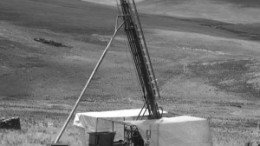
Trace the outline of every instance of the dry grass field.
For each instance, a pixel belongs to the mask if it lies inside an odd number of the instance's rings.
[[[162,97],[158,102],[166,111],[209,118],[214,146],[243,146],[246,141],[260,139],[260,135],[256,133],[257,122],[260,122],[260,17],[260,3],[256,0],[250,0],[246,2],[242,0],[174,0],[170,1],[158,0],[146,0],[138,2],[142,22],[156,76],[158,79]],[[21,117],[22,131],[0,130],[0,146],[44,146],[53,141],[103,50],[113,32],[117,9],[105,0],[100,4],[85,2],[77,0],[0,0],[0,117],[17,116]],[[125,37],[122,30],[116,38],[109,52],[80,104],[78,111],[95,111],[134,108],[140,108],[142,104],[141,94]],[[60,141],[76,146],[80,143],[78,130],[71,123]],[[34,38],[42,38],[62,43],[70,47],[57,47],[34,41]]]

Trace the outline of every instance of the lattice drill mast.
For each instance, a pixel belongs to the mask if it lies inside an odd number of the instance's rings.
[[[135,65],[138,74],[138,78],[140,82],[144,95],[144,99],[146,107],[149,113],[149,118],[152,119],[158,119],[162,116],[158,109],[160,109],[157,104],[156,99],[160,97],[158,86],[156,80],[153,69],[148,50],[143,32],[141,24],[134,0],[130,1],[131,0],[120,0],[120,4],[122,16],[124,23],[124,30],[126,34],[129,43],[130,49]]]

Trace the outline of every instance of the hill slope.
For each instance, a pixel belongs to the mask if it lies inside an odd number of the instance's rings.
[[[155,71],[160,86],[162,97],[159,102],[166,110],[186,114],[211,118],[211,126],[213,130],[214,145],[239,145],[255,137],[251,132],[259,119],[260,109],[259,97],[260,85],[260,70],[259,66],[260,58],[260,28],[258,24],[258,5],[247,5],[243,1],[238,5],[232,1],[180,0],[169,1],[147,0],[138,3],[138,9],[142,12],[141,18]],[[114,7],[75,0],[0,0],[0,93],[1,105],[0,112],[1,116],[17,115],[22,117],[22,121],[26,128],[27,133],[35,135],[35,140],[31,140],[31,136],[21,133],[17,134],[20,139],[27,139],[27,143],[22,143],[19,139],[11,140],[13,133],[8,131],[0,136],[5,140],[0,141],[0,145],[12,141],[18,145],[45,145],[58,129],[36,130],[42,128],[38,123],[53,121],[58,128],[67,112],[72,106],[114,29],[114,24],[117,11]],[[137,81],[124,34],[120,32],[86,94],[80,107],[81,111],[104,110],[142,107],[142,95]],[[35,37],[62,43],[68,47],[58,47],[35,41]],[[77,134],[73,134],[72,127],[69,131],[70,137],[76,138]],[[37,137],[39,133],[46,132],[46,137]],[[237,13],[242,13],[241,18],[237,17]],[[77,145],[76,139],[71,144]],[[252,17],[248,16],[252,13]]]

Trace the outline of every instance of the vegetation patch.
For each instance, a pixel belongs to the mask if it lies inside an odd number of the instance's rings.
[[[188,76],[193,78],[198,77],[205,79],[206,82],[212,85],[217,87],[218,89],[230,92],[241,93],[245,93],[249,95],[254,95],[255,97],[258,93],[258,90],[254,88],[251,84],[247,83],[250,78],[247,73],[251,72],[250,68],[254,65],[254,61],[252,60],[238,60],[232,59],[230,60],[221,61],[203,62],[198,62],[188,65],[188,67],[191,72]]]

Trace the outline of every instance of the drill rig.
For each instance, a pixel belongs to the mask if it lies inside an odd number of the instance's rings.
[[[121,14],[122,19],[123,17],[124,26],[124,30],[127,37],[130,48],[130,50],[135,66],[138,76],[139,81],[142,89],[145,105],[144,106],[146,110],[148,110],[149,115],[148,119],[158,119],[162,117],[162,115],[159,110],[163,111],[162,110],[162,108],[159,108],[156,102],[156,99],[160,98],[160,95],[159,90],[153,69],[147,46],[143,32],[141,24],[139,17],[134,0],[130,1],[131,0],[120,0]]]
[[[120,29],[124,26],[124,30],[127,37],[130,49],[135,66],[138,76],[139,81],[142,88],[143,95],[144,101],[144,105],[136,119],[136,120],[141,119],[145,116],[140,114],[149,112],[148,119],[161,119],[163,111],[162,108],[158,107],[156,100],[158,98],[160,98],[159,90],[153,69],[147,46],[143,32],[141,24],[134,0],[116,0],[118,5],[119,15],[116,20],[115,31],[103,52],[91,74],[81,92],[74,106],[54,142],[54,144],[58,143],[67,126],[69,122],[73,116],[87,88],[91,82],[93,78],[104,58],[112,42]],[[141,137],[137,129],[131,126],[129,131],[126,135],[131,144],[131,140],[133,135],[137,135],[137,137]],[[118,23],[121,20],[122,22],[119,26]]]
[[[160,99],[160,95],[158,86],[149,54],[148,49],[142,28],[139,16],[136,7],[134,0],[116,0],[118,8],[119,14],[116,20],[116,24],[114,33],[111,38],[96,65],[79,96],[73,108],[55,141],[53,146],[58,143],[60,138],[68,124],[81,100],[87,88],[105,56],[110,46],[118,31],[123,27],[127,38],[130,51],[135,67],[140,85],[142,90],[143,95],[144,105],[140,112],[133,115],[136,117],[135,121],[140,122],[145,121],[147,122],[152,121],[161,123],[168,122],[164,127],[166,132],[160,134],[163,138],[167,137],[168,145],[172,143],[171,135],[172,131],[168,126],[172,126],[168,123],[170,122],[174,125],[174,121],[181,119],[187,123],[192,122],[193,120],[202,122],[200,130],[201,131],[207,134],[208,130],[207,123],[205,119],[201,119],[190,117],[168,118],[169,119],[162,118],[164,113],[162,108],[157,105],[156,99]],[[142,133],[142,136],[136,125],[135,125],[120,121],[119,123],[124,125],[124,142],[118,144],[121,146],[140,146],[149,145],[149,139],[159,138],[159,133],[151,135],[151,131],[152,127],[150,127],[145,130],[146,134]],[[98,138],[100,134],[108,134],[101,132],[97,132],[98,126],[97,127],[98,120],[96,123],[92,122],[92,127],[96,127],[96,132],[91,133],[95,140],[92,140],[93,144],[88,144],[95,146],[103,146],[102,144],[98,144],[97,141],[103,141]],[[79,121],[79,116],[86,116],[89,118],[93,117],[97,120],[98,119],[97,115],[96,115],[80,114],[80,112],[77,119],[75,115],[75,121]],[[184,132],[183,137],[191,136],[190,139],[193,137],[197,137],[188,132]],[[198,141],[207,142],[206,136],[202,135]],[[111,146],[118,146],[113,142],[114,132],[112,132],[112,137],[110,143]],[[106,121],[108,117],[101,115],[99,118]],[[180,142],[180,144],[185,143],[186,139],[183,141],[177,141],[177,143]],[[190,129],[199,129],[195,125],[194,127],[190,127]],[[114,123],[119,121],[112,121],[113,129],[114,131]],[[123,22],[119,26],[118,24],[119,20]],[[104,146],[109,146],[106,142]],[[143,136],[146,138],[144,143]],[[190,143],[185,144],[190,146]],[[157,142],[159,146],[159,139]],[[118,118],[118,115],[114,116]],[[185,128],[181,129],[185,131]],[[123,121],[126,119],[124,117]],[[158,132],[159,128],[159,126],[157,130]]]
[[[82,123],[95,132],[89,133],[89,146],[149,146],[147,145],[156,146],[183,145],[211,146],[209,130],[209,125],[206,119],[188,116],[183,116],[173,117],[171,114],[170,117],[163,116],[164,110],[158,106],[156,100],[160,98],[159,88],[156,80],[143,31],[138,12],[134,0],[117,0],[119,15],[116,20],[115,31],[102,54],[79,96],[74,106],[52,146],[56,146],[80,102],[85,92],[93,77],[97,71],[118,31],[123,27],[128,41],[129,48],[135,67],[137,73],[137,77],[141,86],[143,95],[144,105],[142,109],[132,110],[134,109],[127,110],[98,112],[76,113],[73,125],[83,128],[87,128],[81,125]],[[115,129],[115,123],[122,124],[120,128],[125,132],[121,135],[118,130],[118,135],[122,136],[125,140],[118,143],[113,142],[115,134],[114,127]],[[103,122],[101,128],[97,125]],[[108,125],[106,122],[113,123]],[[86,121],[92,121],[87,123]],[[109,129],[103,129],[104,127]]]
[[[143,95],[144,105],[140,113],[142,113],[142,110],[147,110],[149,114],[148,119],[159,119],[162,117],[163,109],[157,105],[156,99],[160,98],[160,95],[158,86],[149,54],[148,49],[142,28],[141,22],[140,21],[139,16],[134,0],[130,1],[131,0],[120,0],[120,4],[119,8],[124,24],[124,31],[127,37],[129,46],[130,46],[130,50],[135,66],[137,73],[138,78],[142,89]],[[144,146],[144,141],[140,135],[136,126],[130,125],[125,125],[125,141],[128,145],[139,146]],[[136,120],[144,118],[139,114]],[[147,131],[147,135],[151,134],[151,131]]]

